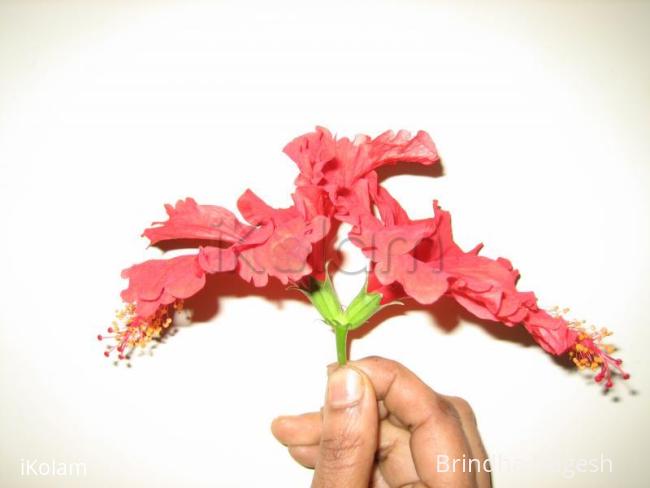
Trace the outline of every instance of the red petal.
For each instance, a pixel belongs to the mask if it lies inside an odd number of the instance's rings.
[[[199,252],[198,258],[198,262],[201,268],[206,272],[211,274],[213,273],[231,271],[235,269],[237,261],[236,254],[230,249],[226,249],[214,247],[202,247]]]
[[[542,310],[540,310],[529,315],[523,324],[539,345],[548,352],[557,355],[562,354],[573,345],[576,341],[578,334],[575,330],[569,328],[567,323],[562,317],[554,317]]]
[[[133,266],[123,271],[122,276],[129,279],[128,288],[122,291],[121,296],[124,301],[136,304],[136,312],[143,317],[147,317],[157,310],[160,305],[167,305],[178,299],[188,298],[200,290],[205,285],[205,273],[199,265],[196,254],[189,256],[181,256],[164,260],[150,260]]]
[[[410,220],[405,210],[401,206],[384,187],[378,187],[374,200],[382,220],[387,226],[408,224]]]
[[[333,212],[333,208],[327,193],[323,188],[316,186],[303,186],[297,188],[295,192],[292,196],[295,204],[296,210],[307,219],[310,220],[317,216],[330,216]]]
[[[191,197],[184,200],[179,200],[174,207],[170,205],[165,206],[169,219],[164,222],[155,222],[158,226],[146,229],[143,234],[154,244],[161,241],[173,239],[207,239],[235,243],[243,239],[254,229],[239,222],[233,213],[222,207],[209,205],[199,205]]]
[[[387,164],[393,164],[399,162],[409,162],[430,165],[439,161],[439,156],[434,143],[428,134],[424,131],[420,131],[412,139],[408,131],[400,130],[396,135],[391,131],[387,131],[376,138],[369,143],[370,148],[368,156],[370,164],[365,171],[370,171]]]
[[[259,197],[248,188],[239,198],[237,204],[239,210],[243,217],[250,223],[254,225],[259,225],[267,221],[279,222],[287,220],[296,216],[297,214],[295,207],[283,208],[278,209],[271,207],[267,204]]]
[[[312,269],[307,261],[313,249],[313,244],[323,238],[329,230],[329,219],[322,216],[317,216],[310,222],[306,222],[301,215],[292,219],[282,222],[275,226],[273,233],[269,239],[261,245],[253,246],[240,252],[238,270],[241,277],[247,281],[251,281],[257,286],[265,286],[270,275],[279,279],[284,284],[297,281],[304,276],[310,274]]]
[[[326,129],[321,127],[317,127],[315,132],[305,134],[294,139],[284,147],[284,151],[297,165],[301,173],[300,180],[302,184],[319,184],[323,177],[322,172],[324,165],[334,157],[336,150],[336,143],[330,132]]]
[[[389,285],[396,281],[401,284],[406,294],[422,304],[431,304],[438,300],[448,289],[448,277],[445,273],[435,269],[426,263],[415,260],[411,255],[401,255],[403,256],[394,257],[389,261],[378,263],[374,270],[377,277],[380,282],[385,285]]]

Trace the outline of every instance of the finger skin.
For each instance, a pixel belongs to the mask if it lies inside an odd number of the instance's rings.
[[[361,371],[348,367],[341,367],[330,374],[325,404],[323,410],[321,438],[312,487],[317,488],[356,488],[368,486],[373,472],[378,433],[378,413],[377,402],[371,382]]]
[[[453,397],[447,396],[446,398],[454,407],[458,413],[471,450],[472,458],[480,461],[482,467],[485,465],[484,463],[487,458],[487,454],[480,435],[478,429],[477,421],[473,410],[467,401],[459,397]],[[476,473],[476,479],[479,487],[491,487],[491,473],[482,469]]]
[[[320,443],[321,431],[321,416],[320,412],[313,412],[294,416],[282,416],[277,418],[272,422],[271,429],[273,434],[279,442],[287,446],[308,445],[316,445]]]
[[[426,479],[427,484],[416,481],[421,474],[415,467],[413,459],[418,457],[418,441],[409,442],[412,434],[416,434],[426,439],[429,431],[435,432],[438,426],[428,418],[433,417],[432,410],[439,410],[448,420],[442,424],[452,425],[451,431],[441,436],[453,439],[455,444],[464,446],[461,454],[442,452],[451,459],[460,459],[464,453],[467,458],[478,459],[482,465],[487,456],[479,434],[474,414],[468,403],[460,398],[441,395],[434,392],[407,369],[395,362],[378,358],[368,358],[351,364],[359,364],[358,368],[369,373],[368,380],[376,382],[380,427],[379,444],[372,479],[373,486],[408,486],[412,488],[436,486],[470,486],[491,487],[490,474],[484,470],[472,473],[458,473],[445,476],[436,470],[435,453],[428,455],[436,479]],[[320,454],[321,420],[321,411],[296,416],[280,417],[273,422],[272,431],[278,440],[289,447],[289,452],[296,461],[309,468],[314,468]],[[409,395],[404,393],[414,392],[412,396],[420,399],[420,408],[408,407]],[[332,373],[337,366],[331,366],[328,370]],[[385,397],[389,397],[388,403],[383,402]]]
[[[311,412],[298,415],[280,416],[273,420],[271,427],[272,432],[276,439],[285,446],[312,445],[318,445],[320,442],[322,417],[321,412]],[[379,419],[383,420],[389,417],[389,413],[382,402],[378,402]],[[395,424],[396,420],[392,417],[390,420]],[[400,424],[396,426],[402,427]]]
[[[312,469],[315,467],[318,457],[320,446],[318,445],[311,445],[307,446],[303,445],[296,446],[290,446],[288,449],[290,455],[299,463],[305,467]]]
[[[407,486],[418,481],[418,476],[412,461],[409,444],[411,434],[406,430],[396,426],[384,415],[379,424],[379,443],[376,455],[377,468],[381,476],[376,476],[373,480],[373,488],[377,486],[378,480],[384,480],[388,483],[384,486]],[[308,468],[314,468],[318,456],[320,440],[321,416],[319,412],[313,412],[307,414],[277,418],[272,425],[273,432],[280,442],[287,446],[290,454],[297,462]],[[315,437],[305,437],[303,431],[308,431]],[[378,402],[378,407],[383,406],[383,402]]]
[[[471,450],[462,427],[461,421],[452,405],[431,389],[409,370],[397,362],[375,357],[371,357],[349,363],[353,367],[362,370],[372,382],[377,399],[383,401],[387,409],[411,433],[410,446],[415,467],[421,481],[431,487],[450,487],[459,488],[476,486],[474,474],[450,469],[438,470],[438,461],[447,459],[450,463],[455,459],[471,456]]]
[[[412,459],[410,448],[410,434],[407,430],[397,427],[388,420],[383,420],[380,424],[380,443],[377,455],[377,460],[378,466],[383,478],[389,486],[394,486],[401,487],[410,486],[418,481],[419,477]]]

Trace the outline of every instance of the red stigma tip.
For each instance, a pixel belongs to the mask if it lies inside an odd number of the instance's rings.
[[[107,330],[108,333],[113,333],[114,331],[115,330],[111,327],[110,326]]]
[[[109,351],[104,351],[104,356],[108,358],[110,355]]]
[[[99,335],[98,333],[97,338],[100,342],[103,338],[104,337],[100,334]]]

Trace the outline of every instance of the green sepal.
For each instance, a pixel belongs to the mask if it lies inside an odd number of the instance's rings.
[[[349,329],[353,330],[361,326],[377,312],[382,308],[380,304],[383,296],[379,293],[368,293],[366,285],[364,287],[348,306],[345,313]]]
[[[383,297],[382,293],[376,292],[368,293],[367,289],[368,283],[367,278],[362,289],[348,306],[345,312],[349,330],[353,330],[365,324],[373,315],[387,307],[393,305],[403,305],[403,303],[397,300],[381,305],[381,301]]]
[[[333,327],[341,326],[346,324],[346,318],[338,297],[334,288],[326,265],[326,277],[324,281],[319,281],[314,278],[310,278],[307,288],[299,288],[299,290],[307,296],[326,322]]]
[[[320,281],[310,276],[307,283],[295,288],[308,297],[325,321],[334,331],[336,338],[337,357],[339,365],[345,365],[347,361],[347,332],[362,326],[375,314],[387,306],[402,303],[398,301],[394,301],[387,304],[381,305],[383,295],[377,292],[367,293],[367,280],[361,290],[344,311],[328,272],[328,265],[325,265],[325,281]]]

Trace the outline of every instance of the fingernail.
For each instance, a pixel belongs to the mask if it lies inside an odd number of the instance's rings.
[[[336,370],[328,377],[327,398],[329,406],[335,408],[349,408],[358,402],[361,398],[363,394],[363,380],[358,372],[351,368],[347,368],[343,367]]]

